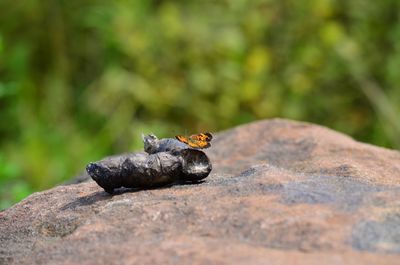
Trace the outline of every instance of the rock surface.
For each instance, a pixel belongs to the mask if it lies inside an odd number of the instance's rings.
[[[52,189],[34,194],[12,207],[0,213],[0,264],[400,264],[400,152],[393,151],[357,142],[344,135],[316,125],[276,119],[248,124],[218,134],[207,152],[213,164],[214,168],[209,177],[201,184],[175,186],[158,189],[127,191],[111,196],[91,180],[81,183],[56,187]]]

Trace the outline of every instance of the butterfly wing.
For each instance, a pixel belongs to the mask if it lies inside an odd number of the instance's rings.
[[[188,138],[184,136],[179,135],[174,137],[176,138],[176,139],[188,145],[193,148],[197,148],[201,149],[210,147],[211,146],[210,141],[212,140],[212,136],[211,133],[207,132],[206,133],[202,133],[194,135],[192,135]]]
[[[189,140],[198,141],[203,141],[210,142],[212,138],[212,135],[209,133],[199,133],[201,134],[191,135],[189,138]]]
[[[178,135],[174,137],[181,142],[186,143],[184,144],[188,144],[188,142],[189,142],[187,137],[181,135]]]
[[[200,134],[204,141],[210,142],[212,140],[213,136],[212,137],[211,133],[207,132],[206,133],[202,133]]]
[[[197,148],[202,149],[210,147],[212,145],[209,142],[196,140],[191,140],[193,141],[189,141],[188,145],[194,148]]]
[[[189,138],[189,143],[188,143],[191,147],[203,149],[203,148],[207,148],[211,146],[210,142],[212,138],[212,136],[211,134],[207,132],[208,133],[202,133],[195,135],[191,135]]]

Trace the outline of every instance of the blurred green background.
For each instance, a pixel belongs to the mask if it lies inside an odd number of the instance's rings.
[[[363,0],[228,0],[215,1],[109,0],[30,0],[20,1],[0,0],[0,209],[7,207],[35,191],[45,189],[79,174],[89,161],[97,160],[107,155],[140,149],[142,145],[140,134],[152,132],[161,137],[169,137],[187,132],[216,131],[259,119],[281,117],[318,123],[348,134],[359,140],[391,148],[400,148],[400,89],[400,0],[367,1]]]

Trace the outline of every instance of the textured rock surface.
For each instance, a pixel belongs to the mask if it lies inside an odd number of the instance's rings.
[[[130,191],[110,196],[91,180],[77,184],[58,187],[32,195],[18,204],[0,213],[0,264],[237,264],[400,264],[400,152],[393,151],[357,142],[346,136],[319,126],[283,120],[273,120],[253,123],[218,134],[207,152],[215,168],[205,182],[195,185],[183,185],[150,190]]]

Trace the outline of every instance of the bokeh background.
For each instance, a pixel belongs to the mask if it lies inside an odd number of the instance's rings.
[[[363,0],[222,0],[218,1],[116,0],[28,0],[22,1],[0,0],[0,209],[7,207],[35,191],[44,189],[78,175],[88,162],[116,153],[141,149],[141,133],[154,133],[160,137],[170,137],[176,134],[210,131],[214,132],[259,119],[282,117],[321,124],[350,135],[359,140],[390,148],[400,148],[400,88],[400,0],[367,1]]]

